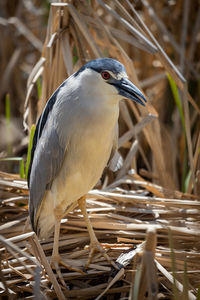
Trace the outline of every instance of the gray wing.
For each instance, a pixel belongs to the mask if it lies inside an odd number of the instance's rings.
[[[29,166],[27,181],[28,181],[28,188],[30,184],[30,177],[32,169],[32,165],[35,152],[37,145],[38,147],[38,142],[43,132],[44,127],[51,114],[51,112],[56,102],[57,98],[57,96],[62,87],[64,87],[65,84],[66,86],[66,81],[64,81],[57,89],[52,95],[48,101],[45,107],[43,112],[38,121],[37,124],[35,131],[35,133],[33,139],[33,143],[31,151],[31,158]]]
[[[113,146],[111,152],[111,154],[108,162],[108,166],[111,170],[111,171],[115,172],[119,169],[120,169],[123,163],[123,159],[119,152],[118,151],[118,137],[119,133],[118,126],[118,122],[115,129],[115,133],[113,141]]]
[[[57,129],[56,118],[59,119],[59,112],[53,112],[56,104],[58,93],[65,84],[65,81],[55,92],[51,97],[47,103],[45,108],[37,124],[33,140],[33,145],[31,153],[31,160],[29,168],[28,177],[28,184],[30,192],[29,199],[29,211],[31,223],[34,231],[36,230],[35,226],[36,216],[41,204],[46,190],[50,188],[53,180],[58,173],[61,167],[64,157],[67,136],[66,134],[66,139],[59,139],[59,137]]]
[[[31,172],[30,177],[30,185],[29,212],[32,225],[34,230],[37,228],[35,228],[36,216],[39,209],[46,190],[50,188],[52,182],[58,173],[61,167],[64,157],[65,149],[64,145],[60,144],[59,138],[55,127],[51,126],[48,122],[43,133],[38,142],[34,155],[33,159]]]

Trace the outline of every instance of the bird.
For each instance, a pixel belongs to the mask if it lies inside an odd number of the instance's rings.
[[[106,259],[110,260],[107,254],[103,250],[96,236],[87,213],[85,195],[94,187],[101,177],[106,166],[112,158],[118,147],[118,129],[119,103],[124,97],[145,106],[146,99],[144,95],[129,79],[124,65],[113,58],[98,58],[88,62],[63,82],[55,91],[49,99],[37,123],[33,139],[30,163],[28,173],[29,201],[29,214],[32,228],[40,239],[47,238],[54,232],[54,240],[51,260],[57,265],[62,261],[58,248],[61,219],[78,205],[85,220],[90,238],[90,261],[95,250],[102,252]]]

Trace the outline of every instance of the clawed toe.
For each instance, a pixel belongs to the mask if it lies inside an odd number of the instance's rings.
[[[98,240],[96,240],[92,242],[91,243],[89,247],[90,251],[89,253],[89,257],[86,265],[85,268],[86,269],[88,268],[91,262],[95,252],[100,252],[109,263],[116,269],[118,269],[117,265],[114,263],[112,259],[111,259],[103,248],[101,244],[100,244]]]
[[[66,285],[60,269],[59,265],[61,261],[61,257],[59,256],[52,256],[51,259],[50,263],[51,267],[51,268],[55,270],[61,283],[65,288],[66,286]]]
[[[70,271],[77,272],[82,274],[86,274],[83,272],[84,271],[75,267],[73,267],[65,262],[64,261],[60,256],[52,256],[51,260],[51,264],[50,262],[52,268],[55,269],[58,275],[59,276],[58,272],[57,271],[59,270],[60,275],[61,273],[60,269],[59,265],[60,265],[69,270]]]
[[[60,266],[62,266],[67,269],[71,271],[76,272],[83,274],[85,274],[86,273],[82,270],[71,266],[65,263],[59,255],[56,255],[51,257],[50,265],[53,270],[55,270],[58,277],[63,287],[67,288],[67,286],[63,277]]]

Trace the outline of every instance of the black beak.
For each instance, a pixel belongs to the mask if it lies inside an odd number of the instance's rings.
[[[141,91],[130,81],[126,78],[122,78],[121,80],[113,80],[112,82],[108,82],[113,85],[117,88],[119,95],[120,95],[124,97],[132,100],[136,102],[141,104],[141,105],[145,106],[144,102],[148,102],[147,101]]]

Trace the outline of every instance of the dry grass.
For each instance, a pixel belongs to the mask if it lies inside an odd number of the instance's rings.
[[[91,220],[98,238],[103,244],[110,257],[117,261],[121,268],[119,272],[111,272],[110,266],[98,253],[85,274],[62,269],[62,274],[68,287],[63,287],[49,265],[52,248],[52,239],[40,243],[35,234],[24,229],[28,214],[27,209],[28,192],[26,182],[16,175],[0,172],[1,214],[0,236],[1,250],[0,293],[6,299],[24,299],[28,298],[43,299],[131,299],[196,299],[199,287],[200,259],[199,227],[200,197],[199,155],[200,139],[199,135],[200,119],[198,79],[199,81],[198,51],[199,45],[197,37],[199,33],[200,9],[196,10],[195,3],[186,0],[172,7],[161,1],[151,5],[151,1],[142,0],[135,9],[130,1],[74,1],[51,4],[45,41],[42,49],[42,56],[29,75],[25,103],[24,123],[30,127],[42,110],[48,98],[64,79],[89,60],[98,57],[107,56],[116,58],[124,64],[130,78],[146,95],[148,102],[145,108],[137,106],[130,101],[122,102],[120,106],[120,127],[119,150],[124,159],[122,168],[114,174],[106,170],[98,187],[87,195],[87,205]],[[62,221],[60,244],[60,252],[67,264],[82,270],[87,260],[89,237],[80,210],[76,209]],[[34,48],[41,49],[38,31],[34,34],[17,18],[0,18],[2,26],[14,26]],[[12,73],[22,52],[21,45],[13,53],[3,77],[5,84],[0,91],[0,95],[4,94]],[[42,78],[42,90],[38,94],[37,105],[33,102],[38,78]],[[170,22],[180,20],[174,30],[163,12],[170,14]],[[167,74],[170,75],[174,96],[169,91]],[[193,82],[195,88],[188,90]]]
[[[129,295],[130,299],[143,299],[146,289],[151,296],[147,299],[156,299],[171,298],[176,288],[177,297],[184,299],[195,299],[199,283],[200,262],[199,223],[200,200],[189,195],[179,195],[179,198],[164,196],[160,187],[142,180],[134,175],[125,176],[119,183],[134,184],[136,188],[132,191],[125,190],[117,186],[99,190],[94,190],[89,193],[87,199],[88,211],[97,236],[112,259],[118,261],[121,269],[118,273],[112,270],[113,278],[110,273],[111,268],[107,261],[97,253],[87,272],[82,274],[62,268],[62,273],[69,289],[63,287],[49,266],[53,243],[53,239],[41,242],[41,246],[34,232],[23,233],[28,214],[27,209],[28,190],[25,181],[5,173],[1,173],[0,187],[3,200],[1,210],[4,219],[0,229],[2,235],[0,241],[2,245],[1,252],[1,275],[2,281],[1,290],[6,295],[18,297],[40,292],[44,297],[64,299],[63,293],[68,299],[93,299],[104,293],[109,298],[113,293],[117,300]],[[89,244],[89,238],[85,223],[78,208],[68,215],[61,225],[60,252],[64,260],[69,266],[83,269],[88,259],[88,248],[84,246]],[[135,285],[138,290],[138,298],[134,298],[136,291]],[[149,197],[149,189],[154,194]],[[147,186],[141,190],[140,186]],[[34,289],[35,283],[39,286]]]

